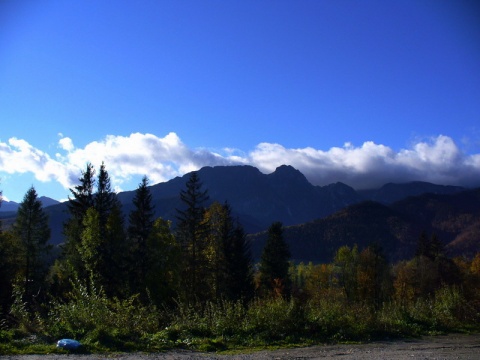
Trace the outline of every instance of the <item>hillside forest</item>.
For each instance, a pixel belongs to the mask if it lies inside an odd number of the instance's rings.
[[[97,171],[90,163],[79,177],[79,185],[72,188],[67,207],[68,217],[63,226],[64,243],[57,247],[51,245],[48,218],[33,186],[26,192],[13,225],[0,231],[0,354],[22,351],[37,352],[39,348],[49,346],[62,337],[80,340],[87,351],[156,351],[176,347],[210,350],[278,344],[307,344],[330,341],[362,341],[455,331],[478,331],[480,316],[480,252],[471,257],[449,257],[443,244],[433,232],[421,231],[416,235],[416,251],[410,258],[390,263],[379,241],[370,243],[364,238],[361,246],[338,246],[331,261],[323,263],[293,263],[281,222],[273,222],[268,229],[259,261],[254,262],[249,239],[228,203],[208,202],[209,195],[197,173],[193,171],[180,195],[182,206],[177,209],[175,227],[170,221],[155,217],[148,177],[144,177],[135,192],[130,212],[125,216],[104,164]]]

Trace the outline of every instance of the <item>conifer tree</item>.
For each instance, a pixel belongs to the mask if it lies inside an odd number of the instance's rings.
[[[128,253],[126,245],[126,234],[124,230],[124,220],[121,208],[122,206],[118,198],[116,193],[112,190],[110,178],[103,161],[99,170],[97,181],[97,190],[94,196],[94,207],[98,215],[98,220],[99,242],[98,246],[99,252],[99,277],[103,288],[107,295],[114,295],[119,296],[125,293],[126,289],[125,272],[126,258],[125,254]]]
[[[104,287],[107,295],[111,296],[124,297],[128,291],[128,258],[129,250],[126,232],[124,227],[125,221],[120,201],[116,198],[108,216],[106,226],[106,232],[104,240],[104,245],[105,271],[104,275],[106,283]]]
[[[43,210],[41,202],[38,198],[36,190],[32,186],[27,192],[19,206],[16,219],[13,228],[14,234],[20,241],[22,248],[22,269],[24,282],[23,287],[24,293],[27,301],[31,300],[33,295],[40,290],[46,274],[46,256],[51,247],[48,243],[50,236],[50,229],[48,223],[48,218]]]
[[[0,220],[0,298],[0,314],[6,314],[10,306],[12,299],[12,292],[14,279],[19,272],[22,260],[20,257],[22,250],[18,240],[11,231],[3,231]],[[0,208],[3,200],[2,195],[2,191],[0,191]]]
[[[78,248],[82,262],[89,276],[89,278],[93,280],[95,286],[99,287],[104,284],[103,273],[104,266],[103,265],[102,240],[100,230],[100,217],[98,212],[93,206],[87,210],[83,220],[83,230],[81,236],[81,242]]]
[[[429,258],[431,257],[430,250],[430,240],[429,240],[425,231],[422,231],[417,241],[417,247],[415,253],[415,257],[425,256]]]
[[[184,205],[184,209],[177,209],[177,224],[176,235],[178,240],[181,245],[184,264],[184,269],[182,278],[183,284],[182,289],[185,300],[190,302],[203,301],[208,298],[208,287],[205,282],[207,278],[207,266],[205,257],[206,241],[206,225],[204,221],[204,205],[208,199],[208,194],[207,190],[202,190],[202,184],[196,172],[192,172],[190,177],[186,185],[186,189],[181,191],[180,196],[181,200]]]
[[[283,226],[281,222],[275,222],[269,227],[267,240],[261,256],[260,269],[260,290],[266,295],[273,292],[278,295],[288,295],[290,287],[288,274],[289,266],[290,252],[286,243],[283,237]]]
[[[99,216],[100,232],[101,237],[104,238],[106,235],[106,226],[109,215],[112,209],[115,205],[116,199],[116,194],[112,191],[111,187],[110,178],[108,172],[106,171],[104,163],[102,161],[99,171],[97,182],[97,191],[94,196],[94,206],[97,211]]]
[[[225,247],[226,263],[226,298],[234,301],[242,299],[246,303],[253,298],[254,289],[253,280],[253,267],[250,247],[243,228],[240,223],[237,222],[234,226],[232,234],[227,240]]]
[[[130,288],[133,293],[143,293],[145,289],[145,285],[147,270],[147,262],[145,261],[147,254],[147,242],[153,227],[154,219],[154,207],[152,204],[152,196],[149,189],[147,176],[144,176],[136,191],[133,201],[134,208],[129,215],[128,239],[131,247],[130,252],[131,257],[129,269],[130,277]]]
[[[92,164],[88,163],[85,171],[82,171],[82,176],[79,180],[80,184],[69,190],[74,197],[69,199],[67,206],[70,217],[64,226],[64,232],[66,239],[64,249],[63,260],[68,264],[64,264],[64,270],[70,269],[77,273],[75,275],[82,277],[86,276],[86,272],[80,256],[79,250],[81,246],[81,238],[84,228],[83,221],[88,209],[94,206],[94,199],[95,171]]]

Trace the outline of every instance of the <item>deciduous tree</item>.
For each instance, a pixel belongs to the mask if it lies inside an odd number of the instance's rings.
[[[358,279],[357,275],[359,254],[358,253],[358,248],[356,245],[352,248],[346,245],[339,248],[336,253],[334,259],[334,264],[338,279],[339,284],[343,290],[347,301],[355,301],[358,290]]]
[[[153,302],[158,305],[171,305],[177,296],[180,282],[181,260],[181,254],[179,245],[171,231],[171,222],[158,217],[154,222],[152,230],[148,238],[147,245],[147,256],[145,261],[148,265],[146,277],[146,287]]]

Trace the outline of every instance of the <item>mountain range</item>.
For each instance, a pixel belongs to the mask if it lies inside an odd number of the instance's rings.
[[[393,262],[411,258],[414,254],[418,239],[423,231],[430,237],[434,234],[442,241],[448,256],[465,256],[471,258],[480,251],[480,188],[451,194],[438,194],[430,193],[409,197],[387,205],[372,201],[364,201],[347,207],[326,217],[298,225],[284,227],[284,237],[290,248],[292,259],[298,262],[331,262],[337,249],[344,245],[352,246],[357,245],[360,250],[370,245],[379,245],[389,260]],[[249,235],[255,257],[259,257],[267,236],[266,232]]]
[[[0,212],[15,212],[17,211],[20,204],[16,202],[12,201],[2,201],[0,208]],[[41,201],[43,208],[54,205],[61,203],[58,201],[50,198],[48,197],[42,196],[38,198]]]
[[[424,204],[456,203],[461,209],[463,202],[454,197],[468,190],[461,187],[437,185],[424,182],[413,182],[401,184],[387,184],[377,189],[358,191],[340,182],[324,186],[313,186],[301,172],[284,164],[270,174],[263,174],[253,166],[228,166],[206,167],[196,171],[210,197],[208,205],[214,201],[229,203],[235,216],[251,236],[253,253],[257,258],[264,239],[264,232],[273,221],[281,221],[285,227],[285,236],[291,247],[293,257],[298,260],[315,261],[326,259],[342,242],[363,244],[382,241],[382,246],[391,253],[392,259],[399,259],[409,255],[411,251],[411,244],[423,227],[426,231],[444,229],[436,225],[429,225],[430,217],[422,218],[423,214],[429,214],[435,221],[438,217],[431,215],[436,210]],[[184,188],[191,174],[187,174],[162,183],[150,186],[156,216],[175,222],[176,209],[182,207],[179,194]],[[66,203],[58,203],[44,207],[50,219],[53,245],[63,242],[62,225],[67,218]],[[126,215],[132,210],[135,191],[127,191],[117,194]],[[456,236],[444,240],[466,243]],[[7,223],[13,218],[0,213]],[[442,197],[432,201],[431,196]],[[469,210],[476,211],[476,207],[472,205]],[[462,225],[473,226],[471,221]],[[450,233],[442,230],[442,236]],[[0,209],[4,210],[5,202]]]

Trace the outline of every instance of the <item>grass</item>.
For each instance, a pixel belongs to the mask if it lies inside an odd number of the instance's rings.
[[[9,329],[0,330],[0,355],[15,354],[54,354],[71,353],[55,346],[56,340],[70,337],[80,341],[83,347],[78,351],[84,353],[132,352],[159,352],[174,349],[188,349],[205,352],[231,353],[312,345],[322,343],[355,343],[389,339],[416,337],[423,335],[453,332],[479,332],[479,312],[465,301],[458,290],[452,288],[439,291],[434,298],[416,300],[406,305],[392,301],[388,302],[377,312],[365,303],[349,303],[337,294],[302,301],[295,299],[286,300],[282,298],[258,299],[246,306],[240,302],[210,302],[197,307],[179,303],[175,309],[159,309],[139,303],[135,297],[126,300],[108,299],[103,293],[81,289],[66,303],[54,303],[45,317],[35,314],[22,313],[21,309],[17,311],[17,322]]]

